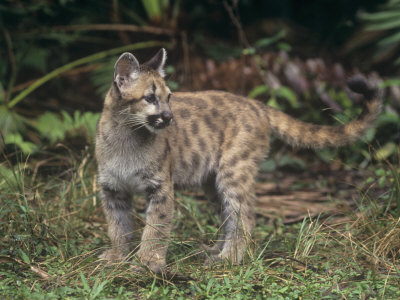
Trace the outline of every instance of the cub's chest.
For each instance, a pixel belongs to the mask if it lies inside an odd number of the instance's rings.
[[[99,164],[100,181],[109,182],[116,188],[122,188],[126,190],[141,192],[145,190],[149,185],[149,180],[151,183],[151,177],[152,161],[151,156],[147,153],[138,153],[130,149],[125,149],[128,151],[113,151],[108,153],[105,159],[102,160]]]

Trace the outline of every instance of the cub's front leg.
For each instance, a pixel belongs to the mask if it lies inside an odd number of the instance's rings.
[[[103,208],[108,224],[108,234],[112,243],[112,248],[104,252],[100,257],[101,258],[110,261],[120,261],[126,258],[131,250],[131,244],[133,237],[132,210],[131,194],[125,191],[116,189],[106,184],[101,184],[101,195]]]
[[[155,273],[161,273],[166,264],[166,257],[171,228],[171,224],[173,216],[174,209],[173,194],[174,196],[173,185],[171,178],[164,178],[158,181],[159,182],[147,188],[146,193],[147,193],[148,207],[146,213],[146,222],[142,236],[140,247],[137,256],[142,263]]]

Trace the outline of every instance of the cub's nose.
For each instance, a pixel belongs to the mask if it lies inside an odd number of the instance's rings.
[[[173,120],[173,115],[171,111],[164,111],[161,113],[161,117],[164,122],[167,123],[171,122],[172,118]]]

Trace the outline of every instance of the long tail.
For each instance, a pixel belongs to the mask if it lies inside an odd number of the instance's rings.
[[[347,81],[347,84],[352,91],[363,95],[366,101],[366,105],[359,117],[344,125],[338,126],[333,126],[315,125],[297,120],[282,112],[270,107],[267,108],[268,117],[273,132],[286,142],[294,146],[303,147],[319,148],[328,147],[335,147],[351,143],[363,136],[369,128],[371,128],[374,122],[377,118],[381,110],[381,98],[378,89],[370,86],[366,80],[360,76],[354,76]]]

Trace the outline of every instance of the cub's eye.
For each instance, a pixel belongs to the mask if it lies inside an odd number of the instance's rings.
[[[149,103],[154,103],[156,102],[156,98],[154,94],[150,94],[150,95],[145,96],[145,100]]]
[[[170,100],[172,94],[169,94],[167,100],[169,104]]]

